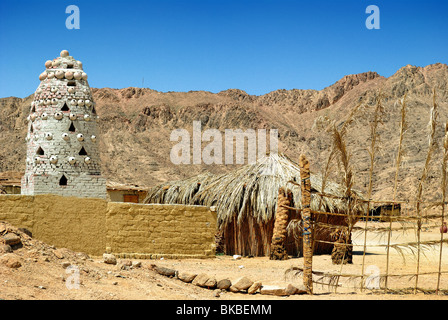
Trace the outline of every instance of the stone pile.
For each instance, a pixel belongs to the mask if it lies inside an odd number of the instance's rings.
[[[38,240],[32,238],[32,233],[25,228],[17,228],[6,222],[0,221],[0,265],[16,269],[21,267],[26,262],[51,262],[49,261],[60,263],[64,269],[65,268],[73,264],[81,265],[81,262],[91,258],[86,254],[81,252],[77,252],[64,248],[57,248],[51,245],[48,245]]]
[[[229,278],[218,279],[214,276],[203,273],[199,273],[199,274],[187,272],[159,266],[152,264],[151,269],[161,275],[180,280],[186,283],[190,283],[197,286],[215,291],[215,296],[219,298],[220,292],[225,292],[255,294],[259,293],[263,295],[286,296],[297,294],[307,294],[305,286],[298,286],[291,284],[285,286],[263,285],[261,281],[253,281],[247,277],[241,277],[233,282]]]

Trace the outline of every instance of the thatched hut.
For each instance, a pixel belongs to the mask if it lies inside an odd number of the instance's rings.
[[[243,166],[232,172],[220,175],[214,175],[207,173],[181,181],[170,182],[162,184],[149,190],[145,203],[170,203],[193,204],[209,206],[216,206],[217,214],[217,229],[222,233],[224,240],[224,253],[229,254],[239,254],[245,256],[269,256],[274,225],[278,193],[280,187],[288,188],[292,193],[292,200],[291,207],[301,209],[301,191],[299,186],[295,184],[300,182],[300,171],[299,166],[284,155],[271,154],[258,160],[256,163]],[[347,211],[346,202],[340,199],[345,195],[343,187],[335,183],[327,181],[324,193],[333,197],[322,196],[322,177],[311,174],[311,189],[312,187],[311,209],[315,211],[324,211],[338,213],[343,213]],[[289,255],[300,255],[301,249],[300,232],[294,232],[295,227],[291,229],[286,241],[286,248]],[[347,226],[347,220],[345,216],[336,215],[328,216],[317,215],[315,219],[324,224],[334,226]],[[316,240],[332,241],[330,234],[334,229],[321,226],[316,229]],[[314,248],[315,253],[331,253],[334,244],[316,241]],[[300,211],[290,209],[289,216],[289,221],[300,221]]]

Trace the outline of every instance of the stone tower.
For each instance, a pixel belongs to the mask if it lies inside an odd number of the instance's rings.
[[[67,196],[106,198],[106,181],[101,174],[97,135],[97,117],[91,91],[81,63],[69,55],[68,51],[63,50],[58,58],[44,62],[46,69],[39,77],[40,81],[31,104],[28,125],[26,170],[22,180],[22,194],[26,195],[49,194],[55,194]]]

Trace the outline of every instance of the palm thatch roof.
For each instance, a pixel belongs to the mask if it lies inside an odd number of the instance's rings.
[[[192,204],[210,206],[216,206],[218,215],[218,229],[236,218],[239,224],[249,215],[259,223],[264,223],[275,217],[279,187],[285,187],[291,190],[293,195],[293,202],[295,207],[301,209],[301,188],[290,181],[300,183],[300,166],[284,155],[276,154],[271,154],[259,159],[256,163],[243,166],[233,172],[217,175],[206,173],[184,180],[170,182],[161,184],[149,190],[145,203]],[[326,182],[324,193],[333,197],[322,196],[322,176],[311,174],[311,187],[313,192],[311,199],[311,210],[321,211],[324,207],[326,211],[343,213],[347,211],[347,201],[341,200],[345,195],[345,190],[343,186],[330,181]],[[360,197],[359,193],[354,192],[356,196]]]

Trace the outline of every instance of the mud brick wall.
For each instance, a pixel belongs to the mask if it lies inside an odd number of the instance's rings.
[[[6,221],[14,225],[14,226],[26,228],[31,231],[34,226],[34,197],[30,196],[14,195],[0,195],[0,221]]]
[[[107,227],[107,251],[116,254],[120,257],[129,258],[155,258],[164,257],[173,258],[196,257],[213,257],[215,253],[214,246],[214,236],[216,228],[216,216],[208,207],[198,206],[174,205],[117,203],[109,202],[106,221]]]
[[[99,256],[106,252],[111,252],[120,257],[145,259],[162,257],[173,258],[189,257],[204,258],[214,256],[214,236],[216,225],[216,214],[206,207],[198,206],[116,203],[101,199],[89,198],[65,197],[54,195],[38,195],[34,196],[18,195],[0,195],[0,221],[6,221],[18,227],[23,227],[29,229],[35,238],[58,247],[64,247],[76,251],[84,252],[92,256]]]
[[[84,252],[94,256],[101,255],[105,250],[105,234],[107,201],[100,199],[69,197],[65,197],[54,195],[38,195],[34,196],[16,195],[2,195],[0,198],[0,220],[9,222],[17,227],[22,227],[26,228],[32,232],[34,238],[55,246],[68,248],[72,250]]]
[[[33,235],[40,240],[58,247],[63,247],[97,256],[103,254],[106,245],[105,238],[106,219],[104,214],[107,209],[107,201],[100,199],[69,197],[64,197],[53,195],[39,195],[34,197],[34,218]]]

